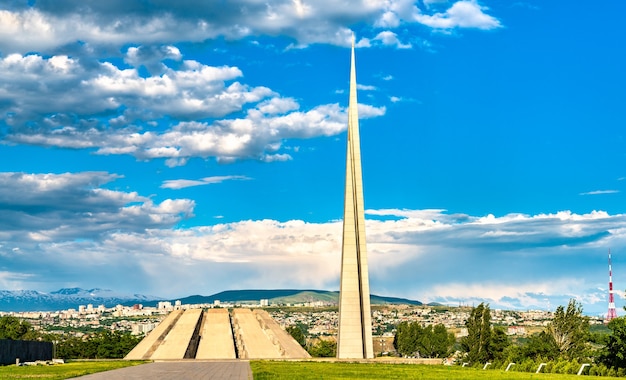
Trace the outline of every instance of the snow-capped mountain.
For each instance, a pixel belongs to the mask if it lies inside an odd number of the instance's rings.
[[[48,293],[30,290],[22,290],[14,291],[0,290],[0,311],[8,312],[11,311],[51,311],[62,310],[71,308],[78,309],[78,305],[84,305],[91,304],[95,307],[102,305],[106,307],[112,307],[118,304],[141,303],[150,301],[161,300],[161,297],[151,296],[136,294],[129,295],[115,292],[111,290],[95,288],[86,290],[81,288],[64,288]]]

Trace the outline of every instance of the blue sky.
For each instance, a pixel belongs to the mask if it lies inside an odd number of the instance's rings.
[[[489,302],[493,308],[547,309],[577,298],[589,315],[607,312],[607,250],[612,249],[619,313],[626,287],[625,141],[624,132],[626,86],[623,15],[626,3],[596,2],[593,7],[569,2],[444,0],[330,1],[285,0],[213,2],[199,7],[196,2],[122,1],[93,2],[58,0],[54,1],[0,1],[0,289],[48,291],[75,286],[172,297],[249,288],[338,288],[345,156],[350,40],[356,34],[362,154],[372,293],[454,304]]]

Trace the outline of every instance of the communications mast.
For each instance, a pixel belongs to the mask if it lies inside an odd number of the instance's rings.
[[[611,252],[609,248],[608,253],[609,276],[609,298],[607,318],[606,319],[608,324],[612,319],[617,318],[617,315],[615,307],[612,277]]]

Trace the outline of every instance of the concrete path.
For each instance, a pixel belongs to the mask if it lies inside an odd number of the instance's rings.
[[[248,361],[242,360],[220,361],[207,361],[192,360],[188,361],[156,362],[83,376],[77,379],[92,380],[124,380],[128,379],[132,380],[145,379],[153,380],[160,379],[211,380],[253,380],[252,372]]]

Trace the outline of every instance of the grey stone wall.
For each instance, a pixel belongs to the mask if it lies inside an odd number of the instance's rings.
[[[22,363],[23,362],[41,360],[51,360],[53,357],[53,344],[50,342],[28,341],[18,340],[8,340],[2,339],[0,342],[0,365],[15,364],[18,357]]]

